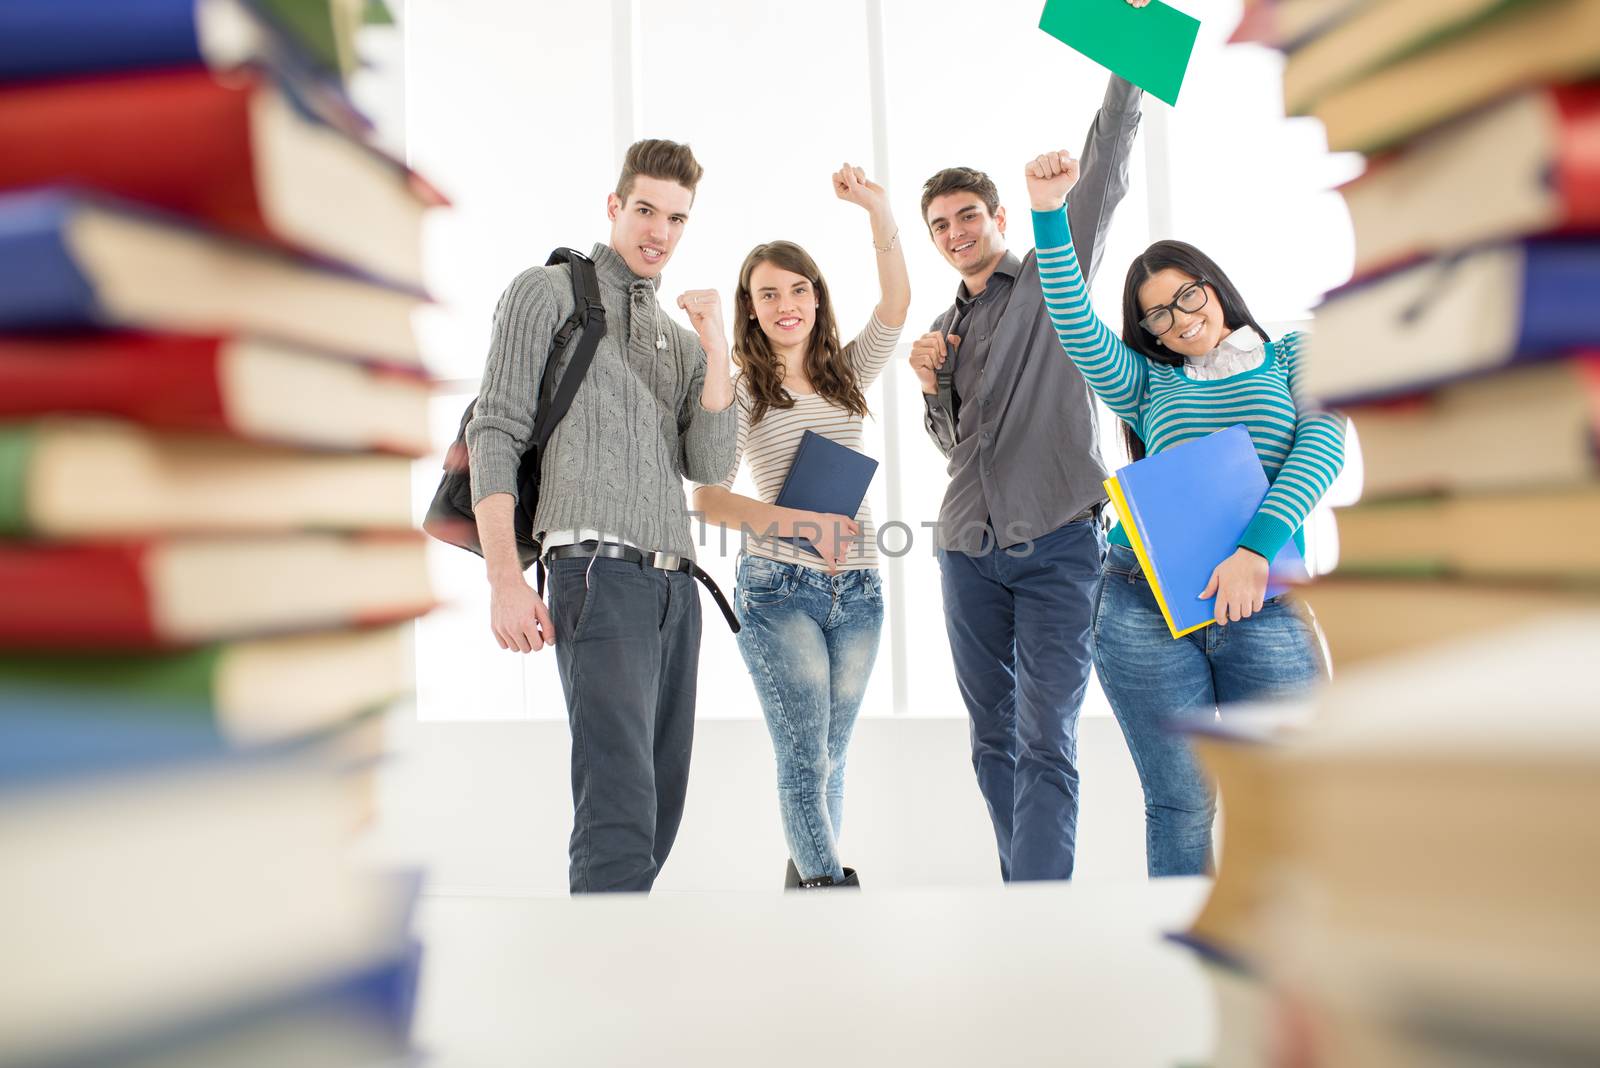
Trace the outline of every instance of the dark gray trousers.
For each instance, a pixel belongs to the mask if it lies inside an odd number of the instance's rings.
[[[669,854],[682,817],[692,748],[701,623],[697,586],[690,575],[605,558],[556,560],[550,568],[552,614],[556,632],[555,650],[571,725],[574,822],[569,848],[571,892],[648,891]]]

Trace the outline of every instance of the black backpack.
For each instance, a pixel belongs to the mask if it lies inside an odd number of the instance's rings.
[[[524,571],[539,560],[541,549],[533,528],[539,497],[542,458],[557,425],[568,411],[592,361],[598,343],[605,334],[605,316],[593,260],[574,250],[560,247],[549,256],[546,266],[569,263],[574,301],[573,310],[552,337],[541,381],[532,438],[520,461],[518,475],[518,502],[513,521],[519,560]],[[472,502],[468,451],[464,436],[477,404],[476,398],[465,409],[457,436],[444,457],[444,474],[422,524],[425,531],[437,539],[482,555]],[[572,357],[557,384],[551,370],[568,347],[573,347]]]

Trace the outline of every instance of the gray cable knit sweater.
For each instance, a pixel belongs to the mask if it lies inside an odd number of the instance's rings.
[[[543,461],[535,531],[594,528],[644,547],[693,556],[683,478],[699,483],[719,483],[736,462],[737,413],[734,404],[720,412],[706,411],[699,402],[708,361],[694,333],[670,319],[657,302],[658,279],[638,278],[611,247],[598,243],[592,251],[606,312],[606,334],[568,414],[558,426]],[[574,306],[568,266],[527,269],[515,279],[500,298],[476,412],[466,431],[474,504],[495,492],[517,495],[517,465],[531,438],[538,388],[552,335]]]

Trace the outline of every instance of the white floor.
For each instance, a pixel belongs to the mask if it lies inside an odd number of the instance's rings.
[[[589,898],[438,898],[426,903],[419,922],[427,946],[416,1038],[429,1063],[450,1068],[507,1065],[799,1068],[1083,1065],[1095,1068],[1170,1068],[1205,1061],[1213,1043],[1212,992],[1197,960],[1160,934],[1185,924],[1206,892],[1203,879],[1136,884],[1086,883],[807,895],[707,893]]]
[[[1177,1065],[1204,1060],[1212,1040],[1211,994],[1199,965],[1160,934],[1184,927],[1206,893],[1204,880],[1145,881],[1142,804],[1136,778],[1114,720],[1087,718],[1080,727],[1082,790],[1077,876],[1072,884],[1002,887],[989,823],[972,774],[964,719],[864,719],[857,729],[847,785],[845,859],[863,873],[861,894],[796,895],[780,893],[785,851],[777,817],[770,743],[759,720],[707,720],[698,725],[689,803],[677,845],[653,895],[567,899],[566,840],[571,823],[565,723],[419,723],[402,712],[390,730],[395,757],[382,778],[379,825],[370,842],[375,855],[422,864],[429,876],[417,923],[426,947],[416,1036],[431,1065],[594,1065]]]

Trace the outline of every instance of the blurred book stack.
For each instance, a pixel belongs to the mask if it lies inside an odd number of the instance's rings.
[[[351,857],[351,839],[369,817],[385,711],[412,689],[409,621],[433,606],[421,537],[412,527],[410,463],[429,450],[426,411],[430,390],[409,321],[421,301],[421,221],[442,199],[423,181],[375,149],[344,91],[366,0],[17,0],[0,6],[0,487],[0,852],[12,860],[0,891],[0,944],[7,946],[6,993],[0,1000],[0,1064],[387,1064],[406,1058],[419,951],[409,931],[416,877],[364,868]]]
[[[1600,776],[1600,693],[1582,665],[1600,637],[1600,322],[1591,315],[1600,272],[1600,0],[1255,0],[1234,37],[1283,49],[1286,110],[1323,121],[1331,150],[1365,153],[1367,170],[1341,190],[1354,223],[1356,272],[1317,309],[1304,388],[1314,400],[1350,415],[1363,464],[1362,500],[1338,512],[1339,567],[1303,594],[1324,627],[1336,674],[1307,725],[1196,740],[1224,798],[1223,856],[1213,897],[1188,936],[1215,972],[1223,1017],[1217,1065],[1555,1065],[1600,1063],[1600,1027],[1592,1007],[1600,924],[1590,888],[1600,871],[1600,846],[1590,808]]]
[[[1339,513],[1340,565],[1311,596],[1339,666],[1592,604],[1600,593],[1600,329],[1587,307],[1600,286],[1600,80],[1600,0],[1422,0],[1410,3],[1288,0],[1264,7],[1279,20],[1266,26],[1289,35],[1284,77],[1286,109],[1322,119],[1332,149],[1367,153],[1368,170],[1341,190],[1353,220],[1356,276],[1317,309],[1306,387],[1315,398],[1352,416],[1364,461],[1363,500]]]
[[[1195,740],[1203,764],[1216,779],[1223,799],[1222,856],[1210,901],[1180,940],[1198,948],[1219,996],[1217,1068],[1454,1068],[1458,1066],[1574,1066],[1600,1063],[1600,1018],[1592,1008],[1600,980],[1600,915],[1592,891],[1600,874],[1600,829],[1593,817],[1600,791],[1600,679],[1578,667],[1600,642],[1600,609],[1549,619],[1371,664],[1339,677],[1319,695],[1311,721],[1280,730],[1211,728]]]

